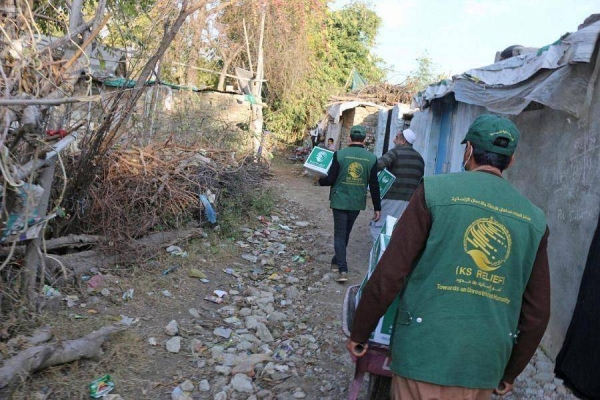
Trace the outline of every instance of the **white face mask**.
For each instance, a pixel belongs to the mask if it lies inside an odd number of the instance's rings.
[[[470,154],[467,159],[462,165],[461,171],[466,171],[466,166],[471,158],[473,154],[473,149],[471,146],[471,150]]]

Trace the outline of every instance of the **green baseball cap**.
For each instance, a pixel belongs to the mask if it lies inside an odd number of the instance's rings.
[[[490,114],[482,114],[476,118],[474,122],[471,124],[465,137],[461,144],[465,144],[468,140],[474,146],[482,150],[508,156],[512,156],[517,146],[520,136],[520,134],[516,126],[513,122],[506,118]],[[504,147],[494,144],[495,140],[500,137],[508,139],[508,145]]]
[[[362,126],[358,125],[354,125],[350,130],[350,135],[359,138],[366,138],[366,129]]]

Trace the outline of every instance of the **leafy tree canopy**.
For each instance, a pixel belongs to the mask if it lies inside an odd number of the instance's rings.
[[[379,83],[385,75],[382,59],[372,52],[376,44],[376,37],[382,22],[381,18],[364,2],[354,2],[337,11],[330,11],[327,19],[325,32],[327,45],[320,57],[326,65],[330,66],[330,72],[343,88],[353,70],[357,71],[371,84]]]
[[[427,51],[416,58],[417,66],[415,70],[411,72],[405,83],[405,85],[411,92],[415,94],[420,91],[425,89],[429,85],[449,78],[448,74],[439,73],[436,69],[436,67],[432,59],[429,55]]]

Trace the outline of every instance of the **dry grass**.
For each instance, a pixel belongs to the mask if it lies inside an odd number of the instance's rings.
[[[99,361],[85,360],[71,363],[46,369],[22,381],[16,389],[13,395],[13,399],[35,399],[35,394],[46,389],[51,391],[50,399],[89,399],[89,383],[105,374],[110,374],[114,382],[119,384],[115,393],[133,392],[137,390],[135,376],[142,372],[148,365],[144,362],[146,347],[144,341],[133,332],[126,331],[112,337],[105,346],[105,353]],[[95,324],[86,324],[86,330]],[[69,330],[74,330],[72,325]]]

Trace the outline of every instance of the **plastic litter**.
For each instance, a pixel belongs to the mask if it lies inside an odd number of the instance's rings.
[[[108,373],[102,377],[95,380],[89,385],[90,392],[90,396],[94,398],[100,398],[104,396],[114,389],[114,383],[111,378],[111,377]]]
[[[134,291],[134,289],[132,288],[124,292],[122,296],[122,299],[126,301],[129,300],[133,299]]]
[[[126,326],[130,326],[138,322],[139,320],[139,318],[128,317],[128,316],[121,314],[121,321],[120,319],[119,323]]]
[[[293,262],[304,263],[306,262],[306,260],[303,256],[297,255],[292,258]]]
[[[206,195],[211,204],[215,204],[214,203],[216,200],[216,194],[212,193],[213,192],[209,189],[206,190]]]
[[[57,290],[48,285],[44,285],[42,290],[44,294],[45,295],[49,297],[56,297],[61,296],[61,293]]]
[[[205,215],[209,222],[214,223],[216,223],[217,219],[217,216],[207,196],[203,194],[199,196],[202,203],[203,202]]]
[[[280,361],[282,361],[286,359],[293,354],[294,350],[292,346],[289,344],[284,342],[279,345],[275,350],[273,354],[273,359]]]
[[[180,265],[174,265],[162,271],[162,275],[166,275],[176,270],[179,266]]]
[[[214,292],[213,293],[220,298],[221,298],[228,294],[226,291],[220,290],[214,290]]]
[[[223,302],[223,299],[219,297],[215,296],[209,296],[211,295],[204,297],[204,301],[205,300],[212,302],[216,304],[219,304]]]
[[[103,285],[104,283],[104,276],[102,275],[96,275],[92,276],[87,279],[87,284],[89,287],[94,289]]]
[[[232,268],[226,268],[228,269],[223,269],[223,273],[224,272],[229,275],[231,275],[237,278],[240,278],[240,275]]]
[[[184,251],[178,246],[170,246],[165,250],[170,254],[175,256],[179,256],[183,258],[184,258],[188,257],[188,253]]]

